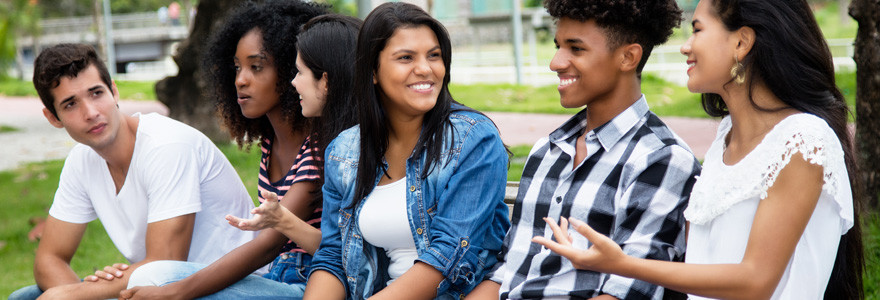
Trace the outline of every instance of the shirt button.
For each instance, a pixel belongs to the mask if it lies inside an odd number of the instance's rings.
[[[416,231],[417,234],[420,235],[424,232],[423,231],[422,228],[418,228]]]
[[[466,247],[468,246],[468,242],[463,240],[462,242],[461,240],[461,247]]]
[[[415,187],[413,184],[410,188],[410,191],[413,192],[414,192],[416,188]]]

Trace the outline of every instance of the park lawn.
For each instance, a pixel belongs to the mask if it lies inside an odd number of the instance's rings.
[[[559,97],[556,85],[538,86],[507,84],[450,84],[450,91],[455,99],[463,104],[481,111],[536,113],[561,114],[574,114],[582,108],[567,109],[560,106]],[[700,95],[689,92],[687,88],[669,82],[653,74],[645,73],[642,82],[642,91],[646,96],[650,109],[660,116],[667,116],[701,118],[708,118],[701,106]],[[153,101],[155,99],[154,82],[128,81],[117,81],[120,99]],[[30,82],[8,78],[0,78],[0,95],[13,96],[37,96]],[[843,71],[836,74],[836,82],[851,108],[854,108],[856,85],[855,71]]]
[[[120,93],[120,99],[133,100],[153,100],[157,99],[155,93],[155,82],[149,81],[124,81],[116,80],[115,82]],[[0,95],[9,96],[16,96],[39,97],[31,81],[24,81],[4,76],[0,76]]]
[[[63,162],[57,160],[31,164],[12,171],[0,172],[0,203],[4,203],[4,209],[0,211],[0,245],[0,264],[4,271],[0,273],[0,299],[5,298],[16,289],[33,283],[32,266],[37,243],[28,241],[27,234],[31,227],[28,221],[34,217],[45,217],[55,191]],[[93,221],[89,225],[79,249],[72,262],[72,266],[77,274],[83,277],[108,264],[125,260],[110,241],[99,221]],[[866,300],[880,300],[880,230],[880,217],[875,213],[863,218],[867,267],[864,277]],[[220,147],[242,178],[249,191],[256,191],[259,156],[259,147],[254,147],[249,151],[240,151],[236,146],[229,144]],[[509,181],[518,181],[530,148],[529,144],[509,147],[513,153],[508,177]]]
[[[11,171],[0,172],[0,202],[4,207],[0,212],[0,262],[3,270],[0,274],[0,299],[6,299],[10,293],[21,287],[34,284],[32,269],[37,243],[28,240],[27,236],[32,227],[28,221],[34,217],[45,218],[57,187],[63,161],[56,160],[39,163],[33,163]],[[71,263],[73,269],[81,277],[91,274],[97,269],[116,262],[126,262],[123,256],[116,250],[99,221],[90,222],[81,244]],[[235,167],[255,201],[260,154],[259,145],[254,146],[250,151],[239,150],[237,146],[230,144],[219,147]],[[515,156],[512,160],[509,180],[518,181],[530,146],[516,146],[511,148]]]
[[[561,108],[559,95],[556,85],[541,86],[537,87],[526,85],[504,84],[475,84],[469,85],[451,84],[449,89],[455,99],[465,105],[481,111],[562,114],[574,114],[583,108]],[[702,118],[709,117],[702,111],[699,95],[691,93],[684,87],[670,83],[652,74],[643,74],[642,90],[652,111],[661,116],[672,116]]]
[[[15,132],[19,131],[20,130],[16,127],[4,125],[0,125],[0,133]]]

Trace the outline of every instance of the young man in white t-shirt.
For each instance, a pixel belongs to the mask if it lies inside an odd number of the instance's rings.
[[[120,290],[125,289],[129,276],[139,265],[158,260],[183,260],[208,264],[254,237],[254,232],[241,231],[225,223],[224,215],[246,216],[254,206],[237,174],[223,154],[200,132],[180,122],[155,114],[125,116],[118,109],[118,92],[105,67],[91,46],[76,44],[59,44],[43,51],[35,61],[34,84],[45,106],[43,113],[53,126],[65,129],[78,144],[73,149],[66,160],[55,197],[35,259],[34,274],[38,287],[25,288],[13,294],[10,298],[32,298],[41,294],[44,298],[87,299],[117,298]],[[100,219],[112,241],[132,265],[105,275],[119,277],[115,280],[81,281],[69,265],[88,223],[96,218]]]

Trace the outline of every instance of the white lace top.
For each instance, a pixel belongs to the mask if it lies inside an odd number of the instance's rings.
[[[759,145],[734,166],[725,165],[722,158],[725,145],[725,139],[731,128],[731,117],[725,117],[720,124],[716,137],[706,155],[702,171],[694,187],[684,216],[690,223],[685,262],[709,264],[738,263],[742,261],[752,224],[759,202],[767,196],[767,191],[774,183],[778,174],[788,163],[793,154],[801,153],[807,161],[824,167],[824,183],[820,198],[780,282],[771,299],[822,299],[832,269],[841,235],[845,234],[853,224],[853,211],[852,196],[842,148],[833,131],[824,120],[809,114],[795,114],[784,119],[768,132]],[[691,295],[689,299],[706,299]]]

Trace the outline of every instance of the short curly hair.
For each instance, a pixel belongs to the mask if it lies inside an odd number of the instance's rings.
[[[232,13],[212,37],[202,65],[204,77],[210,96],[214,98],[214,104],[223,124],[240,147],[251,144],[264,138],[274,137],[273,129],[266,116],[255,119],[248,119],[241,113],[241,109],[237,102],[237,93],[235,85],[235,71],[233,61],[238,42],[246,33],[253,29],[258,29],[262,35],[264,49],[274,61],[277,74],[276,90],[280,95],[282,114],[289,120],[292,130],[303,130],[308,123],[301,113],[301,106],[296,91],[290,83],[297,72],[295,65],[297,36],[303,24],[312,18],[329,12],[327,5],[285,0],[269,0],[261,3],[247,2]]]
[[[642,58],[637,69],[637,74],[641,72],[654,46],[665,43],[672,34],[674,29],[680,25],[682,18],[682,11],[678,6],[675,0],[544,0],[543,4],[551,16],[557,19],[565,17],[583,22],[593,19],[599,27],[605,30],[609,48],[616,49],[622,45],[636,43],[642,46],[643,50]]]

